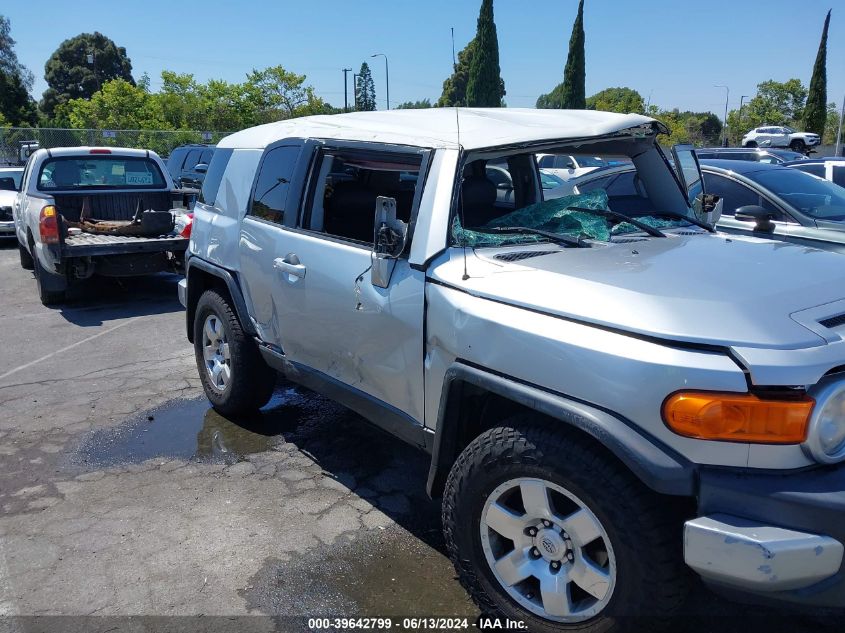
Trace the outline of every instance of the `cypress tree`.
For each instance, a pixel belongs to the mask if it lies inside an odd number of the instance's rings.
[[[580,0],[577,15],[573,26],[569,44],[569,49],[564,74],[563,82],[557,86],[548,94],[541,95],[538,99],[536,104],[538,108],[586,109],[585,84],[585,35],[583,25],[583,4],[584,0]]]
[[[501,107],[504,94],[504,83],[501,78],[500,71],[497,35],[493,12],[493,0],[482,0],[481,7],[477,23],[477,32],[474,42],[474,47],[466,89],[466,105],[476,107]]]
[[[827,38],[831,12],[829,10],[826,17],[809,87],[808,96],[804,113],[804,123],[806,131],[823,135],[827,116],[827,85],[826,68]]]
[[[358,75],[356,88],[356,97],[357,109],[361,111],[372,111],[376,110],[376,99],[374,82],[368,65],[365,61],[362,65]]]

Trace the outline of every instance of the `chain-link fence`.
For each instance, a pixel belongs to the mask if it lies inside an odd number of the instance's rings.
[[[0,164],[23,164],[30,153],[36,149],[41,148],[96,146],[126,147],[153,150],[164,158],[177,146],[192,143],[215,143],[231,132],[209,132],[185,130],[110,130],[88,129],[34,128],[0,127]]]

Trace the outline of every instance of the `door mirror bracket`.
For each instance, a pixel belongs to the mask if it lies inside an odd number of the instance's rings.
[[[396,199],[388,197],[379,196],[376,201],[374,229],[374,246],[372,256],[372,270],[371,275],[373,287],[387,288],[397,259],[401,256],[405,249],[407,238],[408,224],[396,218]]]

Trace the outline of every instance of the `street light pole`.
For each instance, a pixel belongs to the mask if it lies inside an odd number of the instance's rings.
[[[358,77],[361,75],[353,73],[353,103],[355,111],[358,111],[358,100],[357,102],[358,94]]]
[[[388,58],[386,54],[380,53],[371,55],[371,59],[380,56],[384,57],[385,63],[386,92],[386,97],[387,107],[388,111],[390,108],[389,85],[389,73]]]
[[[352,72],[353,69],[349,68],[342,69],[344,76],[344,112],[348,112],[348,72]]]
[[[728,144],[728,123],[727,119],[729,98],[729,87],[725,85],[714,85],[714,87],[723,88],[726,90],[725,112],[724,117],[724,130],[725,134],[724,141],[725,148]]]

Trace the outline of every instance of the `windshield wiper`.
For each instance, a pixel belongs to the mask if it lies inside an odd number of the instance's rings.
[[[704,229],[712,233],[717,232],[710,224],[684,214],[672,211],[660,211],[647,214],[653,217],[664,217],[684,221]]]
[[[604,209],[592,209],[583,207],[571,206],[566,209],[583,212],[603,217],[616,219],[628,223],[653,237],[666,238],[665,234],[659,230],[624,214],[610,210]]]
[[[498,234],[516,234],[523,233],[539,235],[559,244],[570,247],[585,248],[590,248],[589,244],[584,243],[582,239],[534,228],[519,226],[511,227],[480,227],[467,229],[476,232]]]

